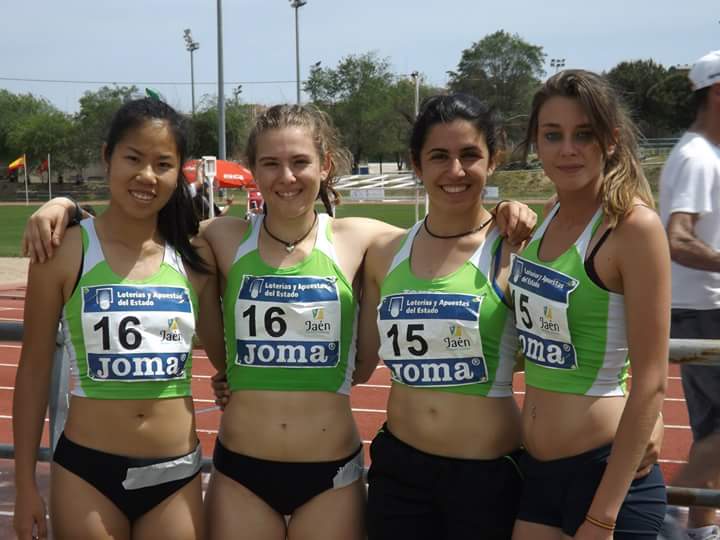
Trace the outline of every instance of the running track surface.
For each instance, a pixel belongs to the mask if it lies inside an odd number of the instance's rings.
[[[669,485],[678,470],[686,461],[691,441],[691,434],[678,366],[671,365],[668,389],[663,408],[665,423],[665,434],[660,460],[661,466]],[[374,435],[385,420],[385,408],[390,385],[389,371],[383,366],[379,366],[367,384],[354,387],[351,396],[351,404],[364,446],[366,463],[369,463],[368,447]],[[192,391],[197,413],[197,428],[204,456],[211,457],[219,421],[220,412],[211,409],[214,405],[209,380],[213,369],[203,351],[198,349],[194,353]],[[0,444],[12,444],[12,401],[17,364],[20,356],[20,343],[0,341]],[[14,505],[13,462],[0,460],[0,540],[13,537],[11,524]],[[22,322],[24,289],[21,285],[0,285],[0,321],[11,321]],[[516,397],[521,404],[524,396],[522,374],[517,374],[514,382]],[[38,478],[42,486],[47,486],[47,464],[38,464]],[[48,446],[47,428],[43,437],[42,446]]]

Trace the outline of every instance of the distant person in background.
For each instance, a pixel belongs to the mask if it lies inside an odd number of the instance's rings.
[[[210,206],[209,191],[210,187],[205,177],[203,160],[198,160],[196,166],[196,179],[189,183],[189,189],[197,217],[202,220],[210,218]],[[227,214],[234,201],[232,196],[225,197],[226,205],[221,207],[213,202],[214,217],[223,216]]]
[[[660,178],[660,213],[669,238],[672,261],[672,308],[671,337],[693,339],[720,339],[720,50],[705,55],[696,62],[689,74],[694,90],[692,98],[696,109],[695,120],[668,157]],[[687,466],[674,481],[678,485],[717,489],[720,485],[720,366],[682,365],[682,379],[693,435],[693,441]],[[720,529],[716,524],[714,508],[691,507],[688,521],[688,535],[692,540],[707,539],[720,539]]]
[[[258,189],[247,189],[247,202],[246,219],[250,219],[253,214],[259,214],[263,212],[264,201],[262,195]]]

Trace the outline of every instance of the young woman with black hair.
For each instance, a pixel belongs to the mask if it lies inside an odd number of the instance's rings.
[[[377,350],[391,373],[392,385],[387,410],[388,420],[372,442],[369,477],[368,530],[370,540],[406,538],[435,540],[469,538],[508,539],[511,534],[523,482],[517,463],[521,443],[520,412],[513,398],[512,381],[517,342],[506,288],[510,254],[518,248],[501,237],[492,214],[483,207],[483,191],[497,163],[501,132],[496,115],[484,102],[465,94],[433,96],[424,102],[413,128],[410,145],[413,167],[424,185],[430,201],[428,215],[405,234],[388,236],[372,245],[366,257],[360,327],[359,362],[371,367]]]
[[[73,384],[67,422],[55,450],[51,472],[50,513],[54,538],[197,539],[203,537],[201,484],[199,473],[201,456],[190,393],[193,335],[197,332],[215,368],[224,369],[224,350],[214,259],[206,241],[188,239],[199,230],[181,168],[186,152],[186,139],[180,116],[170,107],[154,98],[126,102],[115,115],[102,153],[110,189],[110,204],[101,215],[67,231],[65,240],[48,263],[30,265],[25,307],[23,347],[17,373],[13,405],[16,487],[15,529],[20,540],[48,537],[44,505],[35,481],[36,454],[42,434],[56,333],[60,319]]]

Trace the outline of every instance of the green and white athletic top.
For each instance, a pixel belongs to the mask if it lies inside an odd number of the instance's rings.
[[[525,384],[544,390],[590,396],[625,396],[629,363],[623,295],[605,290],[592,281],[586,272],[585,267],[589,243],[603,220],[602,207],[597,211],[575,243],[564,253],[552,261],[540,261],[538,253],[545,231],[559,209],[558,203],[535,233],[523,253],[513,257],[510,285],[514,302],[516,323],[521,350],[525,357]]]
[[[489,232],[487,237],[467,262],[451,274],[437,279],[420,279],[412,273],[410,261],[413,243],[422,225],[419,221],[407,234],[381,286],[381,300],[378,309],[378,323],[381,344],[379,354],[391,372],[393,382],[415,387],[464,394],[489,397],[512,397],[512,380],[517,340],[510,309],[502,302],[491,281],[491,271],[502,241],[495,229]]]
[[[190,396],[192,357],[192,339],[195,331],[197,297],[187,277],[181,258],[174,249],[166,245],[163,260],[157,272],[145,280],[131,280],[122,278],[113,272],[106,261],[91,218],[81,221],[83,251],[82,272],[75,289],[64,307],[61,320],[65,352],[70,362],[73,395],[97,399],[151,399]]]
[[[310,254],[298,264],[285,268],[275,268],[263,262],[258,249],[258,240],[264,215],[252,216],[248,232],[239,247],[229,273],[223,300],[228,382],[231,390],[318,391],[349,394],[355,365],[357,303],[351,284],[341,270],[332,241],[332,219],[326,214],[319,214],[315,244]]]

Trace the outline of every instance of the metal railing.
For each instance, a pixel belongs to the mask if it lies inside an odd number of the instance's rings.
[[[49,462],[67,417],[69,393],[69,380],[62,348],[62,334],[59,329],[56,339],[56,350],[54,354],[51,384],[48,408],[48,414],[50,426],[50,447],[40,447],[38,454],[38,461]],[[670,339],[670,362],[680,364],[688,363],[720,366],[720,340],[704,340]],[[668,501],[672,504],[680,506],[702,506],[720,508],[720,490],[716,490],[668,486]],[[0,321],[0,341],[21,341],[23,329],[22,323]],[[2,444],[0,448],[0,459],[14,459],[14,445]],[[203,458],[202,472],[210,472],[212,461],[208,458]]]

